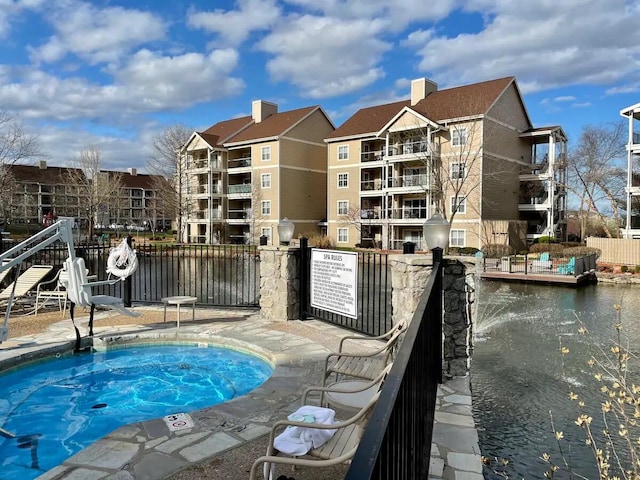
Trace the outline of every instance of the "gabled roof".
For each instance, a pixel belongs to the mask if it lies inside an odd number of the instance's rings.
[[[50,166],[46,166],[46,168],[41,168],[37,165],[11,164],[13,165],[7,165],[14,179],[20,182],[27,183],[35,183],[47,185],[64,184],[67,182],[67,176],[69,171],[78,171],[82,173],[80,169],[63,167]]]
[[[251,142],[256,140],[276,137],[282,135],[314,111],[321,108],[318,105],[272,114],[262,121],[258,123],[254,123],[231,138],[223,142],[227,145],[231,145]]]
[[[231,138],[244,130],[252,124],[253,120],[251,116],[244,116],[233,119],[222,121],[215,124],[204,131],[200,132],[200,136],[211,146],[220,146]]]
[[[142,174],[138,173],[134,175],[128,172],[124,171],[102,170],[100,172],[113,176],[120,175],[122,185],[126,188],[137,188],[150,190],[154,190],[154,178],[164,178],[158,175]]]
[[[486,113],[511,83],[515,81],[515,77],[507,77],[493,80],[432,92],[412,107],[409,100],[365,108],[358,111],[328,137],[328,140],[377,133],[401,110],[407,106],[432,121],[437,122],[481,115]]]

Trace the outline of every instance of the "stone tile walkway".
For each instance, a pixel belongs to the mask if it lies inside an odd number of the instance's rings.
[[[123,426],[68,459],[60,465],[40,476],[38,480],[160,480],[190,464],[197,463],[266,434],[275,420],[285,417],[298,407],[300,393],[305,386],[316,384],[321,375],[325,356],[330,350],[322,344],[328,339],[338,340],[352,332],[317,321],[306,321],[298,333],[294,324],[283,330],[282,324],[264,322],[259,315],[236,317],[230,312],[217,312],[215,320],[193,324],[183,322],[179,330],[168,324],[158,328],[158,324],[120,327],[96,328],[95,347],[108,344],[113,337],[120,340],[130,337],[140,340],[176,339],[228,344],[258,352],[276,366],[271,378],[249,394],[223,404],[189,413],[188,418],[193,424],[192,428],[173,431],[165,420],[157,419]],[[472,417],[469,381],[467,377],[447,381],[439,388],[433,440],[430,478],[450,480],[483,480],[477,434]],[[51,352],[69,350],[75,336],[67,321],[55,324],[42,334],[10,340],[0,345],[0,361],[3,365],[20,363],[44,349]],[[221,321],[225,314],[229,317]]]

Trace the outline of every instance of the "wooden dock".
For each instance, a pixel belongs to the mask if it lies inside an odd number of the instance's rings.
[[[579,286],[597,282],[596,278],[595,271],[591,271],[576,275],[563,275],[555,274],[514,272],[492,271],[479,272],[480,277],[484,279],[495,280],[519,282],[534,283],[554,284],[566,286]]]

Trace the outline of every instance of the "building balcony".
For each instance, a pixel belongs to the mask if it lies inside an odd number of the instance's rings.
[[[380,191],[383,189],[383,182],[381,178],[371,180],[361,181],[360,188],[361,192]]]
[[[203,221],[218,220],[222,220],[222,212],[219,210],[214,210],[210,212],[204,211],[193,212],[190,216],[188,221],[198,223],[198,221],[205,222]]]
[[[384,150],[380,150],[376,151],[362,152],[360,161],[363,163],[368,162],[382,162],[382,161],[384,157]]]
[[[428,190],[429,186],[428,175],[424,174],[417,175],[407,175],[398,177],[388,178],[388,188],[402,188],[410,190],[416,190],[421,191]]]
[[[252,160],[250,156],[249,157],[245,157],[233,159],[228,160],[228,169],[240,168],[244,168],[251,167],[252,163]]]
[[[386,154],[383,158],[391,160],[403,160],[407,158],[425,158],[429,157],[434,153],[432,148],[427,141],[423,140],[410,142],[405,142],[398,145],[390,146],[387,150]],[[402,157],[404,158],[397,158]]]
[[[526,197],[520,197],[519,200],[519,206],[518,204],[519,211],[546,211],[550,207],[548,194],[547,196],[546,194],[542,196]]]
[[[252,185],[250,183],[246,184],[238,184],[228,185],[227,188],[227,193],[230,195],[246,194],[250,194],[252,189]]]

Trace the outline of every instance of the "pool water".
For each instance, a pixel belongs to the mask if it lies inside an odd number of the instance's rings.
[[[182,345],[153,344],[129,346],[89,354],[69,356],[29,365],[0,376],[0,427],[16,437],[10,438],[0,435],[0,480],[33,479],[122,425],[161,417],[171,414],[191,411],[218,404],[249,392],[267,380],[272,372],[272,367],[259,357],[229,349],[202,344]]]

